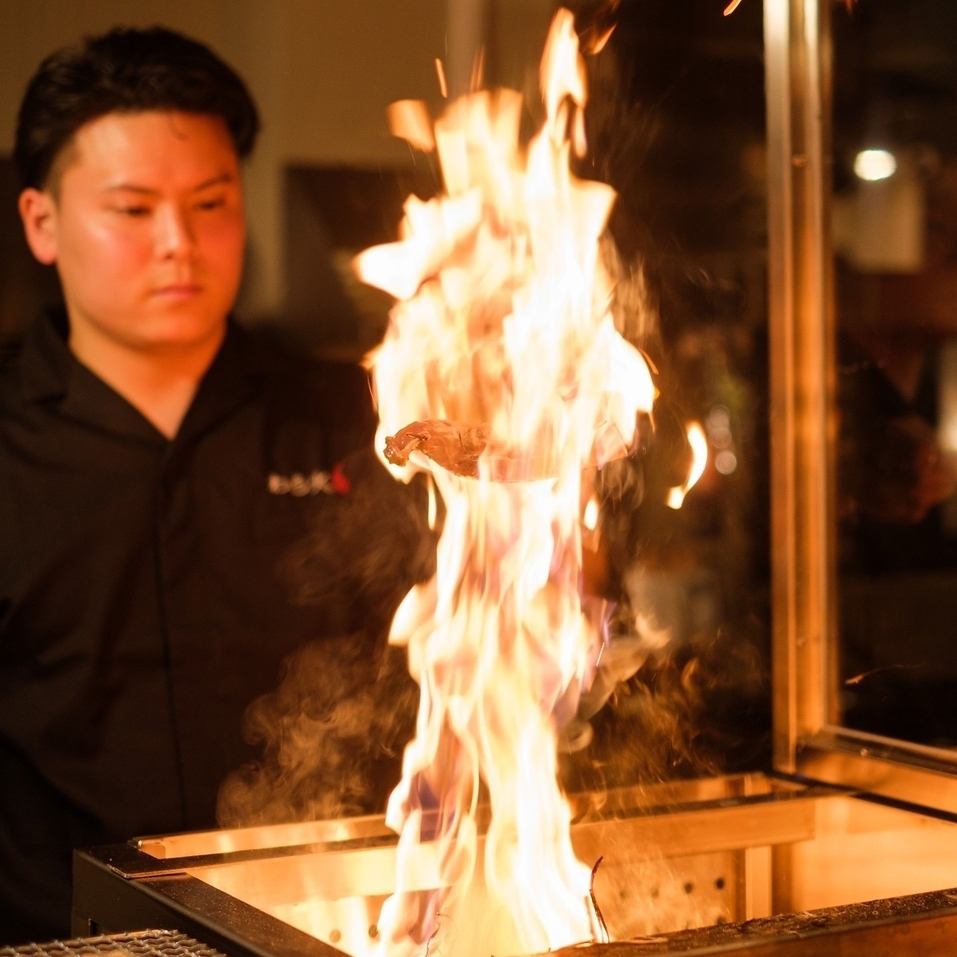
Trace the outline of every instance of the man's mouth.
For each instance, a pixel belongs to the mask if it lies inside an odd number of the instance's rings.
[[[154,298],[170,301],[188,300],[197,297],[202,291],[202,286],[194,282],[179,282],[161,286],[154,289],[152,294]]]

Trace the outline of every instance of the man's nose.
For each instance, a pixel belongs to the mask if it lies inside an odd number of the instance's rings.
[[[187,211],[177,206],[171,204],[160,208],[156,220],[156,235],[157,251],[161,258],[178,258],[192,253],[195,242],[193,227]]]

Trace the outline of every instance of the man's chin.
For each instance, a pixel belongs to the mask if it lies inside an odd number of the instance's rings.
[[[215,347],[221,342],[226,328],[226,315],[215,317],[204,314],[197,315],[186,312],[173,312],[166,315],[155,317],[141,329],[141,334],[136,337],[136,344],[139,350],[161,352],[178,352]]]

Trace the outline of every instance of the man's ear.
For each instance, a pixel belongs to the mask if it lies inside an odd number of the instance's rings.
[[[22,191],[19,198],[18,206],[27,242],[35,258],[46,266],[56,262],[58,250],[56,222],[56,205],[51,193],[31,187]]]

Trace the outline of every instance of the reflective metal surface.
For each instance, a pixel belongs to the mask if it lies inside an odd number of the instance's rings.
[[[769,230],[771,354],[773,657],[774,761],[779,770],[796,770],[798,744],[824,724],[827,702],[826,665],[833,615],[829,588],[831,563],[831,381],[827,263],[823,234],[824,198],[822,179],[826,66],[824,61],[822,16],[828,5],[814,0],[773,0],[765,4],[766,75],[768,116]]]
[[[572,828],[576,852],[585,862],[601,859],[593,890],[614,940],[678,933],[686,928],[703,928],[950,888],[957,883],[957,827],[952,823],[868,800],[842,790],[749,774],[619,793],[611,804],[592,795],[580,798],[580,816]],[[376,933],[375,922],[381,902],[392,889],[395,845],[378,818],[356,820],[299,825],[297,846],[288,827],[156,838],[77,857],[77,916],[96,929],[122,930],[124,921],[156,919],[158,914],[230,953],[365,953]],[[437,870],[433,849],[426,843],[417,854],[417,886],[433,886]],[[237,850],[222,851],[225,839],[232,840]],[[484,914],[482,899],[474,900],[476,914]]]

